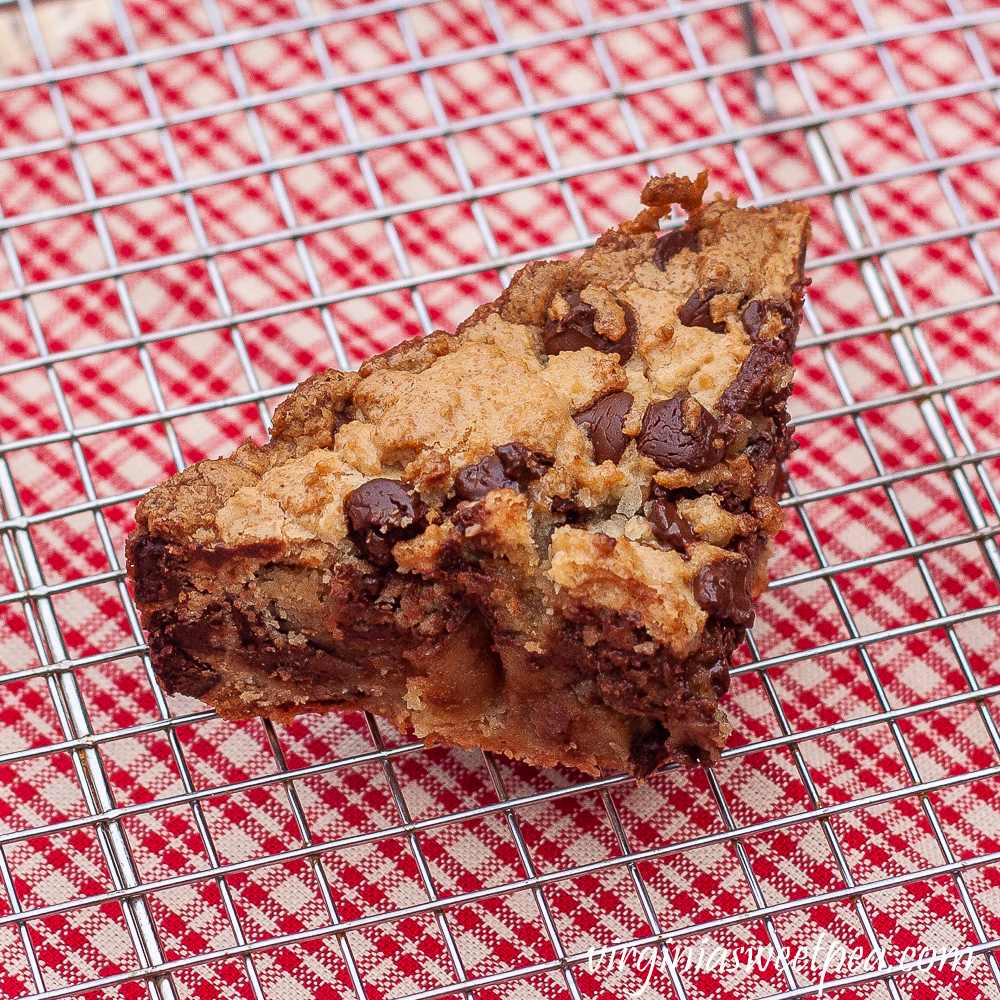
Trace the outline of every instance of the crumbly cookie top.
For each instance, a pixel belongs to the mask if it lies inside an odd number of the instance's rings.
[[[344,558],[431,574],[434,555],[479,533],[482,553],[513,562],[533,540],[537,579],[555,595],[565,590],[597,605],[627,599],[647,607],[651,627],[681,653],[694,640],[706,614],[695,598],[694,577],[708,565],[733,559],[725,545],[754,529],[761,519],[723,509],[722,494],[751,499],[778,473],[746,461],[747,442],[761,437],[760,401],[787,390],[809,216],[804,205],[745,210],[718,196],[703,207],[704,175],[695,181],[674,177],[650,180],[638,219],[609,232],[578,260],[532,263],[517,273],[500,299],[482,307],[452,335],[439,332],[369,360],[358,373],[324,372],[305,381],[275,412],[272,440],[262,449],[247,441],[231,459],[200,463],[151,492],[137,511],[137,521],[163,540],[229,547],[274,541],[306,564]],[[656,225],[675,203],[691,212],[683,226],[661,234]],[[688,490],[689,496],[664,501],[663,490]],[[507,528],[484,531],[502,511]]]

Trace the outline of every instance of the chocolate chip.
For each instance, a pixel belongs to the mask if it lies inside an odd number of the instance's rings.
[[[742,315],[744,325],[754,344],[775,344],[774,339],[762,340],[761,334],[770,316],[778,316],[780,323],[780,329],[778,335],[783,346],[787,360],[791,361],[799,325],[798,311],[784,301],[766,301],[752,300],[745,308]]]
[[[662,496],[653,500],[648,520],[654,536],[661,544],[682,553],[686,552],[687,545],[698,540],[690,524],[679,514],[676,504]]]
[[[742,320],[753,344],[736,377],[720,398],[719,409],[722,413],[739,413],[749,416],[770,409],[773,415],[774,404],[781,401],[789,392],[788,379],[799,323],[799,306],[804,286],[797,285],[789,302],[778,300],[753,300],[743,309]],[[776,316],[779,321],[777,336],[764,337],[763,333],[771,318]]]
[[[585,520],[586,514],[585,509],[580,508],[573,497],[569,497],[553,496],[551,508],[553,513],[562,516],[566,524],[574,525],[580,523]]]
[[[623,431],[625,419],[633,404],[633,396],[626,392],[618,392],[602,397],[589,407],[575,414],[574,419],[592,441],[595,462],[599,464],[608,460],[617,463],[622,456],[628,441]]]
[[[662,468],[682,468],[691,472],[701,472],[718,463],[725,452],[725,443],[721,437],[716,419],[692,397],[683,393],[668,400],[656,401],[650,404],[644,415],[637,443],[639,452],[652,459]]]
[[[718,294],[720,290],[710,290],[702,294],[701,290],[695,290],[677,312],[678,320],[684,325],[690,327],[702,327],[718,333],[726,333],[726,326],[724,322],[717,323],[712,320],[710,305],[711,300]]]
[[[610,350],[618,354],[622,364],[626,363],[632,356],[634,352],[638,333],[638,324],[633,310],[627,303],[621,302],[619,304],[623,310],[626,332]]]
[[[726,558],[707,565],[698,570],[693,581],[694,597],[698,604],[711,615],[732,621],[740,625],[751,626],[755,619],[750,590],[752,571],[749,560],[742,558]]]
[[[671,751],[665,746],[670,734],[668,730],[659,722],[655,722],[652,727],[643,732],[638,733],[633,739],[630,746],[629,761],[633,766],[633,777],[638,778],[644,778],[652,774],[663,761],[669,757]]]
[[[344,510],[350,525],[349,536],[373,564],[384,567],[393,565],[392,547],[400,541],[414,537],[427,526],[426,507],[417,495],[409,491],[396,480],[378,478],[365,483],[347,495],[344,501]]]
[[[539,479],[553,463],[552,459],[531,450],[521,443],[515,442],[498,446],[494,450],[507,476],[522,486],[528,482]]]
[[[510,489],[520,492],[525,484],[541,477],[553,461],[542,454],[533,452],[521,443],[513,442],[495,447],[494,454],[487,456],[479,462],[461,469],[455,478],[455,495],[461,500],[477,500],[487,495],[493,489]]]
[[[570,308],[560,321],[549,320],[541,332],[546,353],[553,355],[565,351],[572,351],[587,347],[605,353],[617,353],[622,363],[627,362],[634,352],[637,326],[633,311],[626,303],[618,303],[623,310],[626,330],[618,341],[613,341],[599,334],[595,327],[597,313],[594,307],[582,301],[578,291],[565,292],[564,297]]]
[[[685,249],[697,253],[700,249],[700,243],[698,231],[685,226],[666,234],[659,239],[656,245],[653,256],[653,262],[662,272],[669,260]]]
[[[767,320],[767,311],[765,303],[759,300],[752,300],[746,306],[742,314],[742,320],[746,329],[752,340],[759,342],[761,330]]]
[[[488,455],[479,462],[461,469],[455,479],[455,492],[460,500],[477,500],[487,495],[493,489],[518,489],[518,482],[507,477],[500,459],[493,455]]]
[[[762,409],[768,401],[788,392],[789,386],[782,386],[781,376],[789,373],[782,340],[754,344],[732,383],[726,388],[719,401],[719,409],[724,412],[750,415]]]

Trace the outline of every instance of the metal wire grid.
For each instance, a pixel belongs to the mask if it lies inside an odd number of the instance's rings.
[[[0,377],[42,374],[62,428],[0,442],[0,529],[9,578],[2,605],[23,615],[37,664],[3,663],[6,692],[23,682],[44,682],[61,738],[0,756],[9,767],[65,756],[86,806],[81,815],[0,832],[0,871],[7,899],[0,928],[15,935],[28,970],[23,996],[56,998],[95,992],[168,998],[200,990],[198,974],[218,966],[237,970],[224,987],[241,997],[284,995],[260,970],[267,957],[317,941],[331,941],[341,964],[331,975],[328,995],[386,996],[355,955],[361,933],[426,917],[441,937],[447,982],[401,991],[414,999],[449,996],[608,995],[611,986],[586,974],[587,950],[565,945],[558,886],[611,872],[626,874],[649,933],[597,941],[622,949],[652,946],[664,957],[677,941],[754,924],[781,955],[783,917],[838,903],[851,910],[871,950],[886,943],[873,911],[880,892],[949,881],[975,937],[970,950],[984,963],[983,994],[1000,987],[996,923],[967,885],[971,872],[996,870],[1000,848],[957,851],[933,795],[957,787],[989,788],[1000,774],[1000,737],[991,707],[1000,683],[983,684],[960,627],[979,620],[995,630],[996,599],[953,611],[931,562],[935,554],[974,544],[993,579],[1000,579],[994,472],[1000,448],[979,449],[956,393],[998,381],[996,368],[946,379],[923,326],[1000,304],[1000,284],[984,239],[998,228],[997,217],[970,219],[948,171],[997,159],[996,146],[941,156],[925,123],[924,106],[977,94],[998,105],[998,81],[980,32],[1000,22],[1000,13],[947,0],[947,15],[882,28],[863,0],[851,4],[861,29],[809,45],[796,45],[784,24],[790,9],[778,3],[680,2],[598,19],[585,0],[574,0],[571,22],[545,32],[510,35],[511,12],[491,0],[476,7],[496,41],[426,56],[411,16],[423,2],[385,2],[318,12],[301,0],[282,18],[247,28],[228,25],[216,0],[205,0],[206,36],[154,49],[141,47],[133,30],[135,12],[116,0],[108,8],[123,52],[97,61],[54,66],[34,6],[17,3],[38,69],[0,82],[3,93],[43,88],[60,133],[0,151],[2,161],[64,152],[84,197],[71,203],[6,216],[0,237],[11,279],[0,300],[21,307],[37,355],[0,364]],[[765,205],[787,197],[762,181],[754,139],[800,135],[819,179],[791,193],[831,206],[845,249],[811,261],[812,272],[855,266],[877,319],[835,329],[808,303],[801,356],[821,356],[841,401],[796,418],[804,440],[820,422],[849,420],[873,471],[865,477],[793,492],[786,505],[811,550],[814,566],[775,580],[774,590],[821,581],[839,614],[846,636],[771,655],[750,643],[752,656],[735,674],[758,682],[778,731],[727,751],[727,761],[787,753],[805,793],[805,807],[751,823],[740,817],[724,768],[702,777],[722,825],[638,848],[622,814],[623,779],[570,780],[513,791],[507,764],[484,757],[491,800],[414,817],[402,768],[425,753],[419,744],[393,742],[367,717],[370,748],[304,765],[286,761],[286,735],[263,723],[270,767],[233,781],[199,784],[187,734],[210,731],[211,713],[169,701],[156,686],[122,572],[119,523],[144,489],[103,492],[92,474],[86,439],[148,427],[162,428],[172,465],[183,468],[192,450],[176,427],[185,418],[244,405],[268,427],[268,404],[290,389],[290,382],[263,384],[242,331],[250,324],[315,310],[337,365],[351,363],[335,310],[342,302],[399,291],[423,332],[436,325],[425,293],[432,283],[494,272],[505,285],[512,268],[529,259],[581,249],[596,236],[578,192],[590,175],[727,151],[754,201]],[[734,851],[750,905],[668,927],[644,865],[720,845]],[[917,804],[944,862],[877,878],[856,875],[837,820],[905,800]],[[515,956],[498,972],[471,973],[456,926],[461,906],[530,895],[551,957],[537,962]],[[92,831],[111,882],[107,888],[41,905],[20,903],[24,876],[10,858],[19,845]],[[784,665],[847,652],[872,686],[874,709],[802,730],[775,676]],[[445,894],[424,846],[427,835],[485,818],[505,825],[522,872],[516,877]],[[825,738],[886,726],[906,772],[903,784],[837,801],[818,783],[809,750]],[[134,349],[153,402],[149,412],[78,426],[56,367],[63,362],[106,358]],[[248,390],[178,406],[167,402],[153,348],[212,330],[227,336]],[[42,930],[45,920],[94,908],[119,908],[130,946],[116,971],[55,981]],[[241,875],[276,864],[303,863],[325,918],[307,929],[251,937],[234,886]],[[318,838],[302,798],[303,781],[319,775],[334,782],[363,766],[380,771],[397,814],[386,826]],[[356,847],[405,843],[423,899],[345,918],[336,859]],[[872,652],[879,644],[936,631],[946,636],[965,686],[934,699],[894,704]],[[263,789],[283,791],[297,840],[244,861],[225,861],[208,807],[213,800]],[[762,883],[754,838],[814,826],[821,831],[842,886],[775,902]],[[540,864],[537,831],[525,831],[532,809],[596,796],[615,847],[614,855],[550,869]],[[893,255],[948,240],[964,240],[988,293],[953,304],[914,307]],[[859,624],[842,582],[849,574],[903,560],[917,566],[931,616],[871,632]],[[203,261],[219,311],[215,318],[156,329],[142,327],[128,278]],[[128,336],[53,350],[35,299],[95,282],[111,282]],[[821,503],[865,490],[883,490],[901,543],[848,560],[830,555],[812,516]],[[994,762],[931,779],[921,772],[905,723],[953,708],[975,709]],[[324,286],[309,237],[363,223],[380,225],[399,276],[332,293]],[[103,213],[150,197],[177,196],[196,242],[190,248],[123,263]],[[283,177],[289,169],[343,155],[355,157],[371,207],[327,220],[301,223]],[[468,205],[487,258],[417,273],[397,223],[411,213]],[[159,892],[212,883],[233,943],[169,958],[152,904]],[[255,310],[234,305],[219,259],[290,240],[308,292]],[[91,219],[104,260],[102,265],[43,280],[26,278],[16,232],[80,215]],[[573,230],[554,244],[511,252],[484,206],[490,197],[554,184]],[[371,155],[410,141],[440,140],[459,182],[454,191],[400,203],[388,200]],[[347,143],[293,156],[274,155],[260,115],[270,104],[330,92]],[[210,237],[199,196],[219,184],[265,178],[280,209],[281,228],[223,243]],[[901,110],[920,148],[920,162],[855,175],[838,139],[836,123]],[[151,879],[136,861],[130,820],[188,809],[207,864],[205,868]],[[474,179],[459,140],[465,132],[508,122],[528,122],[545,164],[529,174],[488,185]],[[155,712],[150,721],[95,729],[79,678],[88,668],[141,661]],[[955,224],[886,241],[864,195],[879,184],[931,177]],[[502,61],[520,100],[515,108],[455,120],[448,115],[433,71],[489,57]],[[117,741],[162,734],[183,790],[123,806],[105,756]],[[383,136],[363,133],[346,93],[352,85],[415,77],[433,116],[433,125]],[[242,114],[258,160],[191,178],[170,129],[231,112]],[[121,193],[99,194],[84,150],[139,133],[154,134],[172,180]],[[142,120],[82,131],[75,124],[61,87],[82,76],[132,71],[146,109]],[[132,640],[79,656],[67,647],[59,597],[97,584],[114,588]],[[546,116],[608,102],[618,108],[632,151],[565,165]],[[165,113],[151,71],[161,62],[218,52],[236,97],[186,111]],[[344,75],[336,68],[321,28],[391,14],[406,48],[406,61]],[[649,134],[632,102],[644,95],[686,83],[701,84],[717,123],[711,133],[668,144]],[[893,93],[831,109],[815,92],[806,61],[862,48],[873,50]],[[239,45],[295,33],[310,46],[322,79],[261,93],[250,87],[236,49]],[[11,458],[54,445],[68,446],[86,501],[26,512]],[[538,99],[524,61],[542,47],[576,41],[589,45],[608,86],[560,98]],[[691,65],[666,77],[624,81],[608,43],[613,32],[673,25]],[[35,539],[39,529],[81,516],[91,518],[108,568],[50,584]],[[915,92],[897,65],[896,42],[958,32],[976,76]],[[927,539],[915,525],[898,490],[915,479],[941,473],[954,485],[967,526],[957,533]],[[875,336],[887,340],[907,388],[871,399],[856,399],[838,347]],[[913,402],[938,457],[907,468],[888,463],[871,422],[883,408]],[[750,16],[770,43],[720,57],[703,50],[697,16]],[[874,969],[837,976],[824,989],[851,997],[867,983],[895,998],[919,994],[904,964],[882,956]],[[713,990],[668,962],[649,995],[693,997]],[[725,82],[749,74],[762,114],[751,124],[735,120]],[[763,995],[806,996],[818,987],[784,958]],[[768,73],[785,68],[804,106],[779,121]]]

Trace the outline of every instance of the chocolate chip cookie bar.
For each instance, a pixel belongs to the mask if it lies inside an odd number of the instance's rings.
[[[481,307],[452,334],[438,332],[370,359],[356,372],[323,372],[308,379],[277,408],[267,445],[247,441],[229,458],[199,463],[152,490],[140,504],[127,548],[128,571],[158,677],[166,691],[203,698],[228,720],[261,715],[284,721],[309,711],[368,709],[429,742],[490,750],[535,763],[645,776],[667,762],[712,764],[731,730],[717,703],[728,687],[732,654],[754,620],[753,600],[765,587],[769,545],[783,521],[776,499],[785,486],[783,463],[792,447],[786,413],[810,215],[803,205],[740,209],[733,197],[702,201],[708,177],[653,179],[642,192],[640,216],[605,234],[578,259],[535,262],[517,273],[499,299]],[[685,223],[660,231],[674,204],[688,213]]]

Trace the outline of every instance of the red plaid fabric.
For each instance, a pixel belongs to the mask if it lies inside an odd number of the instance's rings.
[[[1000,454],[996,192],[1000,174],[1000,113],[991,74],[1000,63],[1000,20],[987,2],[799,0],[752,6],[768,81],[788,128],[769,126],[755,98],[739,4],[469,0],[414,5],[158,0],[72,8],[90,22],[66,31],[53,4],[23,16],[5,7],[0,139],[0,442],[3,514],[0,595],[0,988],[6,996],[147,996],[146,978],[166,972],[177,997],[617,996],[751,998],[810,988],[845,997],[1000,997],[1000,795],[997,458]],[[262,441],[267,412],[304,376],[460,320],[502,288],[491,254],[511,269],[536,256],[575,250],[636,209],[647,147],[658,171],[712,170],[712,188],[769,200],[801,192],[814,211],[809,322],[803,325],[793,406],[800,446],[789,466],[795,492],[753,633],[725,704],[735,728],[730,753],[714,773],[660,773],[640,786],[415,745],[357,715],[301,718],[285,729],[221,722],[193,701],[157,695],[124,587],[121,555],[139,494],[184,464],[229,452],[248,435]],[[831,183],[813,154],[822,140],[843,183]],[[863,263],[849,237],[848,217],[876,258]],[[907,966],[918,953],[952,956],[929,969]],[[32,35],[47,38],[52,71],[31,50]]]

